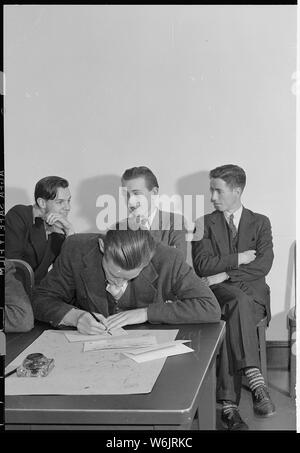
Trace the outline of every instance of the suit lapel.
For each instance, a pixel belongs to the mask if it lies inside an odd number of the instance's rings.
[[[152,223],[150,227],[151,234],[154,239],[158,242],[160,242],[162,237],[162,229],[163,231],[162,224],[162,212],[158,209],[155,215]]]
[[[99,248],[97,243],[93,249],[83,258],[84,266],[83,270],[81,272],[81,277],[83,281],[86,291],[92,303],[98,308],[99,302],[99,298],[104,297],[107,301],[107,293],[105,287],[106,287],[105,283],[106,279],[102,266],[102,258],[103,256]]]
[[[45,251],[47,246],[46,234],[43,220],[39,217],[35,218],[35,222],[32,226],[30,230],[30,241],[34,249],[37,256],[37,262],[41,263],[42,262],[45,255]]]
[[[243,208],[238,230],[238,250],[243,251],[248,250],[252,243],[253,244],[255,240],[255,219],[251,211],[245,208]]]
[[[219,250],[221,255],[228,255],[230,252],[230,246],[228,236],[228,230],[226,225],[226,221],[223,213],[218,211],[215,211],[212,215],[210,219],[211,225],[211,229],[214,236],[216,242],[217,242]]]
[[[142,297],[145,301],[153,300],[157,292],[157,288],[155,287],[155,283],[158,278],[158,274],[151,261],[142,271],[136,279],[129,283],[134,286],[135,293],[136,293],[138,298]]]

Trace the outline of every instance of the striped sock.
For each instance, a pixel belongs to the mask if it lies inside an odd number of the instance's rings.
[[[259,387],[263,385],[265,386],[265,382],[263,377],[259,369],[254,367],[244,368],[244,373],[248,380],[249,385],[251,392],[253,392]]]
[[[224,414],[230,413],[232,410],[233,409],[237,409],[237,405],[231,401],[227,400],[223,400],[222,403],[222,410]]]

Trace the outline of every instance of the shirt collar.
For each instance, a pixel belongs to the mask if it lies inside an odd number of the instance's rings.
[[[229,222],[230,215],[233,214],[233,221],[236,227],[238,227],[242,213],[243,207],[243,205],[241,205],[237,210],[233,211],[224,211],[224,215],[227,222]]]
[[[148,218],[149,227],[151,227],[152,224],[155,216],[158,210],[158,208],[156,207]]]
[[[37,218],[41,218],[42,217],[40,209],[37,205],[33,205],[32,209],[33,215],[33,223],[35,223],[35,219]]]

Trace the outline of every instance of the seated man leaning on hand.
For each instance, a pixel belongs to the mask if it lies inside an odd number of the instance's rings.
[[[35,187],[34,194],[35,203],[32,205],[15,205],[8,211],[5,217],[5,257],[8,259],[20,259],[26,261],[32,268],[34,272],[35,284],[38,284],[46,274],[59,254],[63,243],[67,236],[74,234],[74,229],[72,225],[68,220],[68,216],[70,209],[71,194],[69,188],[69,182],[65,179],[58,176],[47,176],[37,182]]]
[[[105,236],[98,234],[77,234],[68,238],[65,242],[60,255],[48,275],[36,289],[33,299],[33,311],[36,319],[49,323],[53,326],[74,326],[83,334],[99,334],[105,329],[119,328],[131,324],[137,324],[146,322],[155,323],[188,323],[219,322],[221,313],[218,302],[209,287],[202,283],[193,270],[185,261],[181,252],[173,248],[156,243],[148,230],[117,230],[108,230]],[[89,312],[93,312],[101,322],[97,322]]]

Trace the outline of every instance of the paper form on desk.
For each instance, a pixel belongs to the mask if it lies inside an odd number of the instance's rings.
[[[172,341],[163,343],[155,344],[141,348],[135,349],[130,349],[129,351],[125,351],[131,354],[137,355],[140,354],[147,352],[161,350],[159,349],[164,349],[188,342],[192,341],[190,340],[176,340]]]
[[[141,363],[154,360],[163,358],[175,355],[178,355],[194,351],[192,349],[184,345],[185,340],[178,340],[165,344],[164,346],[161,344],[156,346],[158,347],[154,349],[153,348],[146,351],[142,351],[127,352],[123,351],[123,354],[127,357],[133,359],[136,363]]]
[[[89,351],[103,349],[101,350],[108,349],[116,349],[121,350],[123,349],[136,350],[136,348],[144,348],[153,346],[157,344],[156,337],[152,335],[153,336],[147,336],[121,337],[117,338],[105,339],[99,341],[85,342],[83,350],[84,352]]]
[[[17,377],[15,373],[5,379],[5,395],[116,395],[143,394],[150,393],[165,363],[165,357],[151,362],[139,363],[126,357],[123,352],[115,350],[100,350],[93,353],[83,353],[81,342],[69,342],[62,331],[54,330],[46,330],[31,344],[24,350],[6,367],[5,372],[7,373],[19,366],[28,354],[40,352],[46,356],[55,360],[55,367],[48,376],[37,379],[25,377]],[[155,336],[158,343],[166,343],[175,339],[179,329],[156,329],[146,330],[138,329],[127,331],[130,337]]]
[[[99,340],[106,339],[113,337],[118,337],[123,336],[128,334],[123,328],[119,328],[117,329],[113,329],[110,331],[111,335],[104,331],[103,334],[89,335],[84,335],[77,331],[64,331],[64,335],[65,335],[69,342],[90,342],[91,340],[95,341]]]

